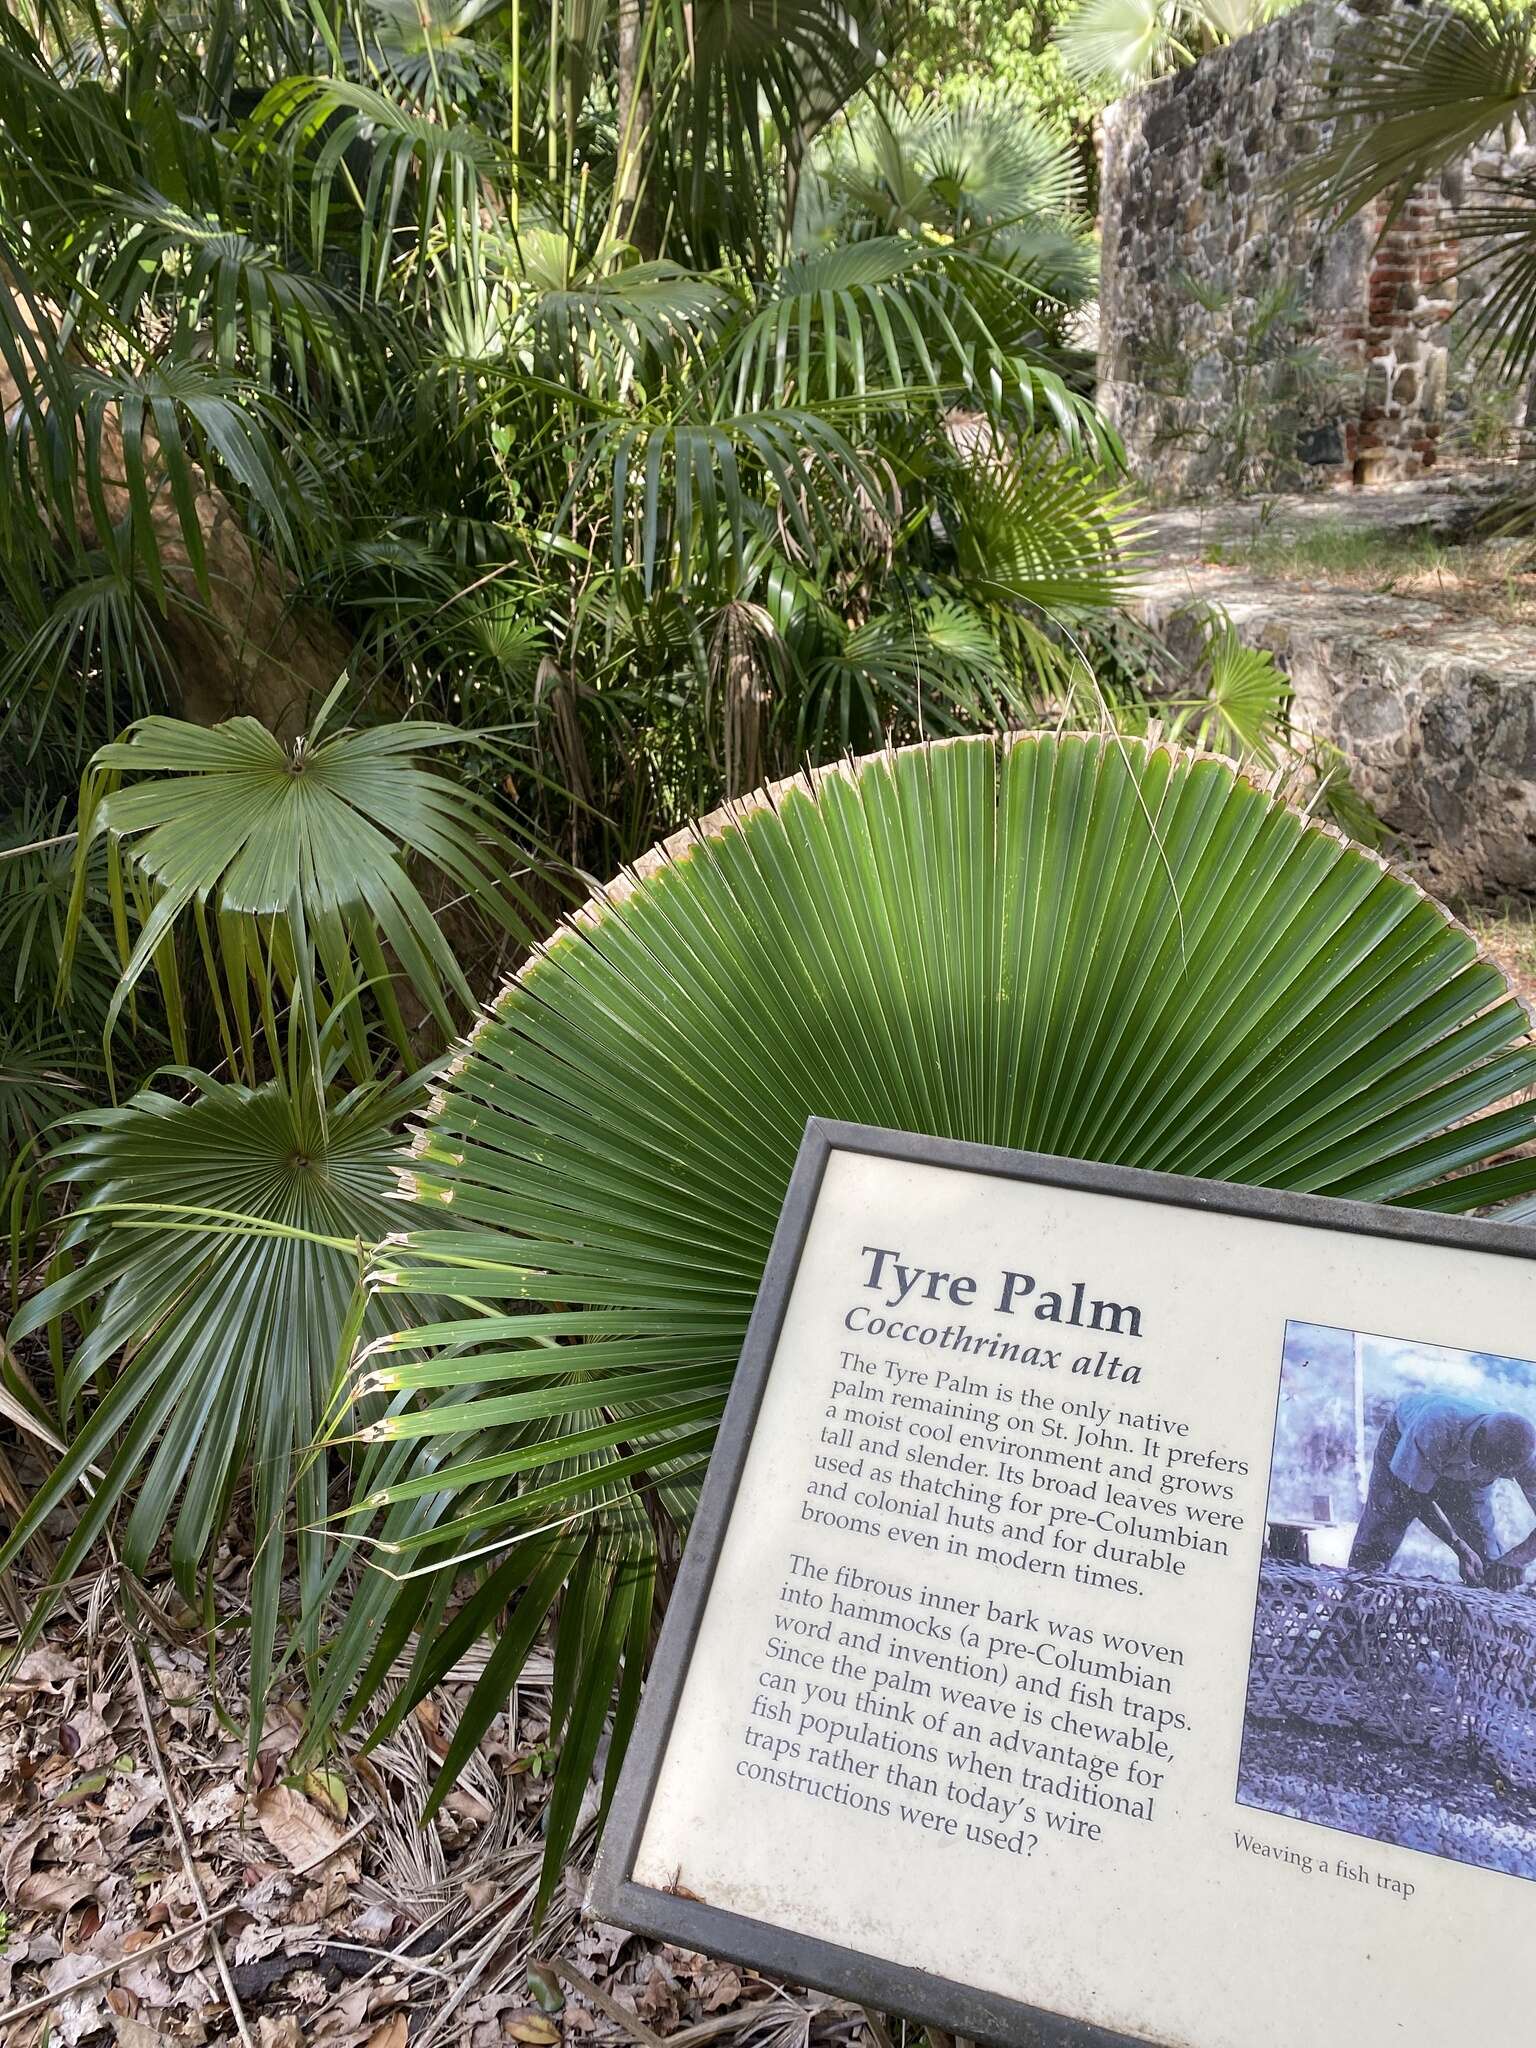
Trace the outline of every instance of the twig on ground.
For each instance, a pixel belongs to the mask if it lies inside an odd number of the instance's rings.
[[[378,1967],[387,1964],[400,1969],[406,1973],[432,1977],[446,1983],[455,1981],[451,1972],[411,1956],[406,1952],[412,1943],[420,1938],[421,1930],[417,1929],[396,1950],[387,1950],[342,1936],[323,1937],[318,1944],[322,1950],[343,1950],[356,1954],[375,1957]],[[353,1984],[354,1988],[375,1973],[371,1970],[359,1973]]]
[[[169,1934],[104,1964],[99,1969],[71,1981],[69,1995],[75,1995],[118,1974],[124,1967],[140,1965],[171,1949],[208,1932],[241,1906],[241,1900],[237,1897]],[[0,2011],[0,2028],[43,2012],[56,2005],[59,1993],[49,1992]],[[293,1871],[292,1876],[297,1879],[311,1874],[333,1858],[349,1842],[363,1832],[370,1823],[366,1819],[353,1828],[332,1848]]]
[[[144,1681],[138,1645],[130,1617],[125,1616],[129,1666],[146,1738],[188,1881],[201,1915],[208,1921],[207,1938],[234,2023],[245,2048],[256,2048],[217,1930],[213,1924],[208,1902],[178,1808],[153,1723],[153,1715]]]
[[[445,2038],[444,2030],[453,2013],[464,2003],[479,1983],[492,1957],[505,1938],[498,1928],[484,1941],[482,1954],[474,1964],[465,1968],[458,1986],[423,2035],[420,2048],[429,2048],[432,2041]],[[513,1921],[537,1891],[537,1877],[524,1883],[520,1897],[506,1909],[505,1919]]]
[[[622,2007],[588,1977],[564,1960],[555,1958],[547,1966],[554,1974],[573,1987],[609,2018],[619,2025],[645,2048],[669,2048],[669,2044],[640,2021],[636,2015]]]

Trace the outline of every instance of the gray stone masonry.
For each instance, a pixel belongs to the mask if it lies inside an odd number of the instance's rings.
[[[1454,903],[1536,895],[1536,626],[1459,617],[1429,596],[1384,594],[1265,577],[1242,565],[1241,544],[1264,518],[1266,534],[1294,534],[1319,517],[1374,525],[1455,528],[1467,501],[1448,478],[1444,484],[1402,484],[1366,494],[1344,492],[1269,501],[1267,509],[1231,505],[1163,513],[1154,523],[1140,608],[1147,622],[1179,644],[1179,616],[1193,607],[1221,605],[1248,644],[1271,650],[1291,679],[1297,728],[1333,742],[1345,756],[1355,785],[1405,848],[1409,865],[1428,889]],[[1213,542],[1239,559],[1207,562]]]
[[[1449,407],[1471,404],[1472,371],[1453,354],[1457,208],[1466,199],[1483,203],[1506,158],[1488,145],[1440,182],[1420,188],[1384,235],[1379,210],[1322,233],[1288,183],[1324,132],[1297,116],[1318,99],[1341,34],[1358,17],[1342,0],[1316,0],[1106,110],[1102,128],[1099,389],[1101,402],[1124,436],[1137,478],[1158,499],[1321,481],[1368,483],[1420,473],[1436,464]]]

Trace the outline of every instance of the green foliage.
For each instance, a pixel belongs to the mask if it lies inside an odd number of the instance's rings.
[[[313,1592],[323,1572],[323,1532],[332,1481],[327,1459],[309,1453],[321,1430],[363,1252],[398,1221],[399,1118],[420,1096],[415,1083],[366,1083],[342,1094],[296,1070],[252,1090],[179,1070],[180,1096],[156,1091],[77,1117],[53,1167],[76,1201],[60,1244],[65,1270],[26,1304],[10,1329],[12,1345],[66,1317],[84,1328],[57,1391],[70,1442],[0,1550],[3,1571],[59,1505],[89,1483],[88,1496],[27,1627],[33,1636],[96,1540],[121,1517],[119,1548],[128,1568],[144,1574],[169,1527],[171,1569],[189,1603],[246,1476],[254,1551],[251,1584],[253,1740],[271,1671],[288,1540],[295,1542],[302,1586]]]
[[[788,772],[809,732],[842,733],[820,715],[826,668],[851,640],[930,643],[921,622],[941,615],[993,649],[991,703],[1036,708],[1057,698],[1082,609],[1115,586],[1118,453],[1065,331],[1094,274],[1073,153],[1014,101],[924,106],[880,120],[862,90],[894,28],[878,6],[802,0],[647,6],[630,76],[616,76],[607,9],[535,18],[528,8],[300,9],[272,0],[262,26],[215,48],[172,36],[159,13],[91,23],[65,63],[53,33],[14,16],[0,30],[0,208],[15,254],[0,282],[0,360],[19,397],[0,472],[0,662],[10,681],[5,732],[60,793],[125,724],[207,699],[210,638],[223,648],[227,710],[244,707],[243,581],[259,578],[262,638],[312,639],[378,718],[399,711],[518,735],[512,774],[483,752],[460,766],[534,840],[603,873],[715,797],[723,764]],[[948,519],[981,446],[1045,489],[1011,495],[1011,552],[1041,556],[1055,544],[1059,477],[1100,506],[1093,567],[1004,599],[968,588]],[[908,663],[886,693],[877,667],[849,738],[860,745],[978,722],[970,678],[933,643],[916,693]],[[741,709],[721,662],[752,619],[754,745],[735,744]],[[988,423],[985,444],[954,426],[973,413]],[[301,662],[292,730],[309,722]]]
[[[633,1709],[660,1526],[686,1530],[803,1127],[810,1114],[1257,1184],[1457,1211],[1536,1188],[1536,1160],[1505,1155],[1536,1133],[1536,1054],[1523,1010],[1465,932],[1409,883],[1212,760],[1111,737],[1024,737],[908,748],[790,784],[701,834],[557,934],[501,996],[445,1079],[414,1161],[416,1218],[373,1262],[368,1290],[410,1326],[358,1349],[349,1379],[364,1456],[344,1536],[370,1557],[313,1709],[316,1743],[343,1708],[360,1714],[412,1630],[421,1643],[395,1719],[482,1633],[494,1640],[464,1724],[477,1732],[498,1709],[545,1614],[559,1598],[555,1732],[562,1745],[544,1895],[568,1843],[610,1689],[619,1681],[608,1789]],[[1223,714],[1240,728],[1250,720],[1251,679],[1221,644]],[[463,1757],[456,1750],[437,1781],[440,1799]]]
[[[1168,71],[1194,62],[1206,51],[1238,39],[1284,10],[1296,0],[1079,0],[1062,23],[1057,40],[1067,72],[1085,86],[1097,81],[1107,97],[1116,96]]]
[[[10,1286],[13,1303],[47,1217],[38,1179],[47,1131],[59,1117],[94,1102],[104,1084],[103,1036],[116,982],[117,962],[112,948],[103,864],[98,857],[75,864],[75,836],[63,805],[51,809],[25,802],[0,837],[0,1187],[0,1207],[9,1236]],[[140,1007],[135,1018],[146,1046],[156,1044],[155,1017]],[[73,956],[66,974],[71,902],[77,899]]]
[[[464,741],[456,728],[410,722],[325,734],[324,708],[308,735],[285,747],[253,718],[235,719],[209,729],[162,717],[142,721],[95,755],[82,799],[76,879],[60,965],[67,974],[97,845],[104,839],[123,960],[103,1021],[107,1038],[150,965],[158,971],[177,1057],[187,1059],[186,1004],[176,942],[195,931],[203,983],[211,994],[224,1057],[235,1071],[257,1078],[259,1035],[268,1061],[281,1058],[274,997],[296,991],[312,1023],[338,1008],[360,1073],[371,1064],[358,1000],[366,984],[396,1050],[409,1060],[412,1043],[391,984],[400,975],[447,1039],[458,1015],[474,1012],[475,998],[458,960],[409,871],[409,858],[429,869],[515,939],[526,934],[505,893],[517,854],[488,804],[420,765],[417,756]]]
[[[1277,764],[1279,744],[1292,692],[1288,677],[1268,650],[1245,646],[1230,618],[1216,612],[1203,623],[1201,661],[1203,686],[1198,693],[1170,704],[1169,739],[1232,755],[1273,769]]]
[[[210,1562],[232,1520],[250,1527],[254,1720],[290,1645],[282,1589],[296,1566],[319,1727],[366,1704],[414,1633],[415,1663],[386,1728],[482,1633],[495,1641],[434,1795],[440,1797],[548,1624],[556,1661],[547,1895],[611,1712],[611,1785],[635,1709],[657,1590],[658,1532],[684,1528],[806,1109],[1254,1178],[1449,1203],[1520,1191],[1522,1167],[1439,1181],[1529,1129],[1511,1006],[1421,899],[1216,771],[1106,741],[997,746],[995,728],[1130,715],[1092,675],[1133,563],[1134,519],[1072,323],[1094,280],[1080,157],[1013,89],[910,100],[874,90],[901,23],[879,0],[646,0],[631,39],[609,5],[540,9],[475,0],[229,0],[108,10],[35,0],[0,17],[0,730],[10,851],[0,847],[0,966],[15,998],[0,1062],[14,1283],[35,1284],[9,1338],[49,1357],[64,1449],[3,1549],[1,1571],[66,1502],[79,1514],[29,1628],[101,1536],[214,1612]],[[840,752],[952,735],[783,796],[541,950],[453,1068],[419,1166],[440,1227],[395,1239],[418,1046],[463,1026],[476,998],[465,921],[514,954],[569,890],[728,796]],[[1280,725],[1272,672],[1213,640],[1203,691],[1165,712],[1263,755]],[[359,1549],[370,1560],[332,1656],[318,1655]],[[7,1361],[5,1412],[51,1441]],[[1028,61],[1062,76],[1035,23]]]
[[[1109,96],[1094,83],[1084,84],[1069,74],[1054,33],[1071,11],[1075,0],[1004,0],[1004,5],[982,5],[979,0],[924,0],[891,60],[891,83],[904,98],[932,94],[960,101],[997,87],[1006,98],[1027,106],[1059,132],[1083,135]]]

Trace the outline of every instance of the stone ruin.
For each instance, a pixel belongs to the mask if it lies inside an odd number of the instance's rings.
[[[1133,477],[1154,501],[1226,499],[1154,522],[1140,612],[1177,652],[1208,605],[1222,608],[1248,644],[1268,649],[1291,677],[1295,725],[1343,752],[1355,786],[1393,836],[1392,849],[1433,892],[1457,904],[1536,897],[1536,624],[1449,616],[1430,599],[1279,580],[1202,554],[1200,535],[1251,517],[1235,501],[1257,492],[1313,489],[1316,496],[1269,502],[1279,533],[1309,504],[1358,526],[1382,518],[1454,539],[1478,504],[1461,474],[1430,475],[1452,455],[1479,452],[1470,430],[1481,415],[1527,434],[1525,398],[1479,368],[1462,340],[1478,272],[1458,278],[1457,210],[1472,195],[1484,208],[1500,176],[1536,162],[1536,152],[1517,134],[1508,149],[1483,146],[1443,179],[1420,187],[1388,228],[1381,207],[1325,231],[1287,183],[1319,143],[1320,125],[1297,117],[1318,102],[1343,36],[1377,0],[1314,0],[1109,108],[1102,125],[1099,399],[1124,440]]]
[[[1485,148],[1443,180],[1420,188],[1384,235],[1382,206],[1324,233],[1287,188],[1287,181],[1318,143],[1320,127],[1297,116],[1318,98],[1341,37],[1358,15],[1350,6],[1317,0],[1107,109],[1103,124],[1099,391],[1142,483],[1160,498],[1310,481],[1366,484],[1423,473],[1441,453],[1449,415],[1490,401],[1457,343],[1458,290],[1465,310],[1472,279],[1457,279],[1456,211],[1470,190],[1484,202],[1506,158]],[[1523,405],[1509,393],[1509,427],[1522,426]]]

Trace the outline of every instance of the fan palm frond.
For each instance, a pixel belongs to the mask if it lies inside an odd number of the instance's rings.
[[[89,853],[105,837],[119,892],[131,881],[140,925],[130,950],[126,909],[119,918],[124,967],[106,1022],[109,1032],[140,979],[153,964],[165,990],[174,1035],[183,1006],[171,940],[190,918],[218,1004],[225,1054],[245,1074],[256,1071],[255,1032],[273,1038],[273,982],[286,978],[305,996],[311,1019],[322,1013],[320,979],[344,1011],[357,1059],[367,1063],[353,998],[368,983],[396,1045],[409,1056],[410,1037],[393,992],[387,946],[400,972],[445,1033],[454,1029],[450,997],[472,1012],[475,1000],[457,957],[406,867],[408,857],[428,865],[510,935],[523,934],[512,877],[519,863],[504,830],[485,801],[420,765],[420,755],[463,742],[456,728],[413,722],[323,734],[323,714],[310,736],[286,749],[254,719],[239,718],[208,729],[166,718],[146,718],[96,755],[82,810],[76,907]]]
[[[1248,1183],[1460,1211],[1536,1187],[1536,1157],[1493,1163],[1536,1134],[1536,1043],[1502,975],[1444,910],[1375,859],[1251,785],[1226,762],[1117,738],[1034,735],[920,746],[827,770],[708,819],[591,901],[510,983],[448,1073],[414,1152],[412,1225],[373,1261],[368,1294],[412,1326],[359,1347],[349,1377],[366,1457],[342,1534],[369,1562],[317,1693],[310,1740],[368,1705],[412,1630],[423,1645],[391,1714],[400,1716],[479,1634],[493,1645],[466,1719],[480,1730],[503,1703],[535,1633],[559,1597],[554,1738],[560,1745],[544,1896],[564,1856],[597,1743],[604,1690],[619,1685],[607,1794],[638,1688],[658,1529],[686,1530],[808,1114]]]
[[[61,1502],[89,1488],[49,1590],[28,1619],[34,1636],[62,1587],[109,1523],[126,1510],[120,1549],[130,1569],[143,1573],[168,1524],[174,1575],[189,1603],[238,1483],[249,1476],[254,1532],[251,1640],[256,1729],[272,1665],[280,1590],[291,1539],[307,1590],[319,1585],[329,1481],[325,1459],[305,1454],[324,1426],[339,1344],[355,1291],[361,1247],[397,1226],[398,1122],[418,1095],[416,1084],[366,1085],[323,1103],[312,1087],[275,1080],[254,1091],[189,1074],[190,1100],[147,1091],[121,1107],[82,1114],[53,1171],[77,1201],[61,1247],[77,1263],[25,1305],[10,1332],[13,1342],[90,1306],[89,1331],[72,1356],[60,1387],[61,1411],[74,1427],[68,1446],[0,1550],[1,1571]]]

